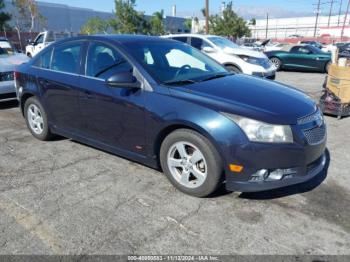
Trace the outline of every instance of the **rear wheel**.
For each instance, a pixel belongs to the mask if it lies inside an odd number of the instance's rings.
[[[209,140],[200,134],[194,131],[185,129],[181,129],[172,133],[166,138],[162,144],[160,154],[160,160],[162,168],[164,172],[173,185],[181,191],[187,194],[198,197],[205,197],[211,194],[217,189],[220,184],[223,170],[222,161],[216,150]]]
[[[275,66],[277,71],[281,70],[282,62],[279,58],[275,57],[271,57],[273,58],[270,58],[270,60]]]
[[[47,116],[45,111],[38,99],[34,97],[30,97],[30,98],[26,100],[24,108],[24,114],[28,128],[34,137],[40,140],[45,141],[51,140],[53,136],[49,129],[48,124]]]
[[[27,55],[29,58],[33,58],[32,57],[31,53],[27,53]]]
[[[227,65],[225,66],[228,71],[231,72],[239,74],[243,72],[237,67],[232,65]]]

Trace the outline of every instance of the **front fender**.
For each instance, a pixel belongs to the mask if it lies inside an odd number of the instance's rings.
[[[159,149],[163,140],[169,132],[173,131],[180,128],[188,128],[196,131],[206,137],[214,146],[222,158],[225,165],[229,156],[234,154],[235,150],[240,145],[246,144],[248,142],[247,138],[241,129],[236,124],[221,113],[213,109],[183,99],[179,99],[174,96],[161,95],[158,99],[153,100],[152,104],[147,105],[146,130],[146,135],[148,146],[151,150],[150,154],[153,156],[159,154]],[[162,112],[162,116],[158,114],[154,112]],[[153,94],[157,96],[160,94]]]

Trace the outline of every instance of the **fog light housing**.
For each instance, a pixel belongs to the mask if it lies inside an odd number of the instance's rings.
[[[252,177],[250,181],[254,182],[265,181],[269,174],[269,171],[266,169],[260,169],[262,170],[258,170],[254,175],[253,173]]]
[[[285,178],[290,177],[296,174],[297,172],[298,171],[294,168],[289,168],[287,169],[279,169],[271,170],[263,169],[259,170],[255,173],[252,175],[251,182],[256,182],[267,181],[265,182],[272,181],[279,181]]]

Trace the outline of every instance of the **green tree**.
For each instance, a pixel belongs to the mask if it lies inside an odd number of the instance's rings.
[[[0,28],[1,26],[0,30],[4,29],[5,28],[9,27],[8,23],[11,19],[11,15],[5,12],[0,12]],[[0,0],[0,10],[4,9],[5,8],[5,4],[3,0]]]
[[[34,31],[35,23],[37,22],[41,24],[45,23],[46,19],[40,13],[37,4],[35,0],[12,0],[13,7],[14,6],[17,10],[17,14],[13,17],[15,24],[16,30],[33,32]]]
[[[252,18],[249,23],[251,23],[249,24],[255,26],[256,24],[256,19],[254,18]]]
[[[210,32],[217,35],[226,36],[232,36],[236,37],[249,36],[251,35],[250,29],[248,28],[247,23],[244,19],[238,16],[233,10],[232,6],[232,2],[229,2],[223,12],[222,16],[218,15],[212,16],[210,18]]]
[[[189,30],[191,31],[192,29],[192,19],[186,19],[184,23],[185,27]],[[197,19],[198,21],[198,18]]]
[[[102,18],[96,17],[92,17],[94,18],[90,18],[82,27],[80,32],[83,34],[92,35],[90,34],[106,33],[108,30],[110,26],[109,22],[101,19]]]
[[[164,15],[164,11],[162,10],[159,12],[155,12],[152,17],[150,21],[151,30],[151,34],[154,35],[162,35],[165,33],[164,26],[164,18],[163,20]]]
[[[115,0],[115,10],[116,18],[111,20],[111,25],[117,33],[123,33],[121,34],[130,33],[145,33],[143,34],[149,33],[150,29],[150,25],[144,17],[144,14],[141,12],[137,12],[135,9],[136,4],[136,0]]]

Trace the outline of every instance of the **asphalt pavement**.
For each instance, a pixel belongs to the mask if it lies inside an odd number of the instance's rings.
[[[76,142],[68,139],[61,139],[51,142],[40,142],[31,136],[15,103],[0,103],[0,254],[216,254],[285,254],[294,255],[306,254],[323,255],[350,254],[350,174],[349,170],[350,156],[350,118],[339,120],[333,117],[326,117],[328,128],[328,168],[315,179],[305,184],[268,192],[244,194],[236,192],[231,193],[221,190],[213,198],[201,199],[190,197],[176,190],[160,172]],[[280,72],[277,77],[278,81],[300,88],[316,99],[320,94],[324,78],[323,74]]]

